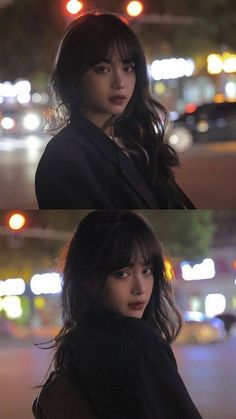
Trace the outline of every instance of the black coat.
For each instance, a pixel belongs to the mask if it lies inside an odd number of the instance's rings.
[[[172,184],[159,180],[153,189],[149,187],[144,178],[131,159],[123,153],[119,147],[101,130],[85,118],[79,118],[72,122],[49,141],[39,163],[36,174],[35,185],[39,208],[50,209],[87,209],[107,209],[184,208],[194,208],[191,203],[178,186],[172,180]]]
[[[96,419],[202,419],[189,395],[177,370],[176,362],[170,346],[143,320],[116,315],[98,317],[87,323],[85,328],[80,330],[79,337],[67,372],[74,386],[77,381],[78,389],[83,389],[83,393],[91,408],[91,415],[95,415]],[[79,406],[73,393],[69,404],[68,400],[61,400],[62,405]],[[69,415],[70,419],[84,419],[88,416],[81,415],[79,410],[73,414]],[[67,419],[67,417],[50,415],[50,419]],[[48,402],[45,396],[41,404],[41,409]],[[43,419],[48,416],[42,416]]]

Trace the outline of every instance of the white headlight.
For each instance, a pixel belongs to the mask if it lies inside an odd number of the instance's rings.
[[[15,122],[13,118],[9,117],[4,117],[1,121],[1,125],[4,129],[8,130],[12,129],[15,125]]]
[[[40,124],[40,119],[36,114],[30,113],[23,118],[23,124],[26,129],[30,131],[34,131],[39,128]]]
[[[185,128],[183,127],[175,127],[173,130],[172,134],[169,136],[168,140],[170,145],[178,152],[182,152],[186,151],[191,147],[193,142],[193,138],[191,132]]]

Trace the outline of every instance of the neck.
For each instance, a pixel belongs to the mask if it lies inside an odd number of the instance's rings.
[[[114,136],[113,135],[113,125],[110,125],[112,118],[112,116],[108,118],[104,116],[90,113],[85,111],[84,113],[83,111],[83,116],[89,120],[95,125],[99,128],[107,135],[110,137]]]

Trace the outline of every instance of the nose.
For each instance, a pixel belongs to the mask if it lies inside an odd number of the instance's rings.
[[[135,274],[133,278],[133,282],[132,291],[133,295],[141,295],[145,293],[145,281],[141,274]]]
[[[112,88],[122,90],[124,87],[124,82],[121,72],[118,70],[114,70],[113,74],[112,83]]]

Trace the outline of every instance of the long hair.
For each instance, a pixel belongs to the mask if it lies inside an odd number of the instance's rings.
[[[58,109],[63,109],[61,122],[69,123],[72,117],[78,116],[80,107],[79,84],[86,71],[100,62],[105,60],[110,50],[116,47],[123,61],[131,61],[135,63],[136,82],[132,98],[122,114],[113,118],[111,122],[115,136],[122,138],[122,142],[128,153],[138,154],[143,162],[150,185],[154,184],[157,178],[167,179],[173,177],[173,167],[179,165],[179,160],[177,154],[164,139],[166,129],[168,122],[168,112],[160,103],[151,96],[145,55],[141,43],[136,35],[123,19],[109,13],[90,12],[80,16],[70,25],[61,41],[57,54],[51,79],[51,83],[58,105]]]
[[[67,251],[63,276],[62,307],[64,324],[51,347],[55,349],[54,366],[56,373],[66,369],[71,357],[73,349],[77,340],[80,327],[86,325],[86,318],[91,312],[95,315],[106,312],[109,316],[109,310],[103,305],[103,287],[109,274],[131,263],[137,254],[141,254],[144,262],[152,264],[154,281],[152,295],[143,315],[143,319],[148,323],[165,339],[170,343],[177,336],[182,324],[182,319],[174,303],[171,281],[167,279],[162,248],[151,227],[143,217],[131,211],[117,210],[92,211],[82,220],[75,231]]]

